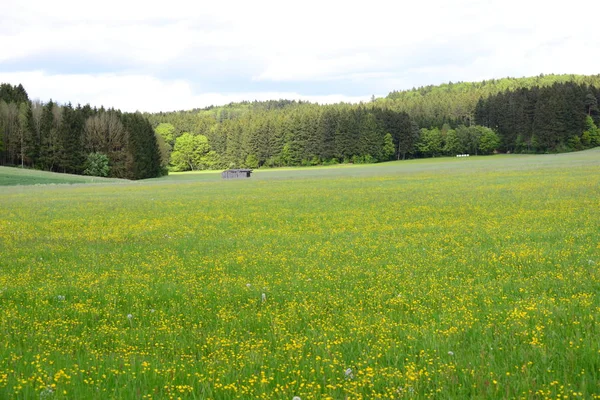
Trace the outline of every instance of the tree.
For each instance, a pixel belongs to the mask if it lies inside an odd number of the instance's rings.
[[[587,111],[588,116],[591,116],[598,113],[599,109],[598,108],[598,101],[595,96],[591,93],[587,93],[585,99],[585,104]]]
[[[122,115],[121,120],[128,136],[127,150],[130,156],[127,167],[127,177],[134,179],[143,179],[157,177],[164,173],[160,166],[161,161],[160,154],[154,131],[148,120],[141,113],[127,113]]]
[[[43,106],[40,124],[40,152],[39,161],[42,169],[53,171],[58,164],[60,153],[60,146],[58,134],[58,129],[60,126],[60,107],[51,100]]]
[[[454,155],[461,154],[465,153],[465,149],[462,143],[457,134],[456,130],[451,129],[446,132],[446,138],[444,148],[444,152],[448,155]]]
[[[208,143],[208,139],[203,135],[197,135],[195,136],[188,132],[185,132],[176,139],[174,149],[171,155],[171,163],[175,170],[179,171],[203,169],[207,167],[211,158],[214,158],[214,155],[209,154],[211,149]]]
[[[443,149],[443,142],[441,133],[438,128],[431,129],[427,129],[423,128],[420,132],[420,138],[417,144],[417,149],[425,156],[432,156],[434,157],[441,154]]]
[[[94,152],[89,154],[86,161],[85,166],[83,173],[85,175],[104,177],[108,176],[110,171],[109,162],[109,158],[104,154],[98,152]]]
[[[33,131],[33,116],[29,102],[22,102],[19,106],[19,127],[18,132],[19,152],[19,156],[21,163],[21,167],[23,167],[26,156],[28,152],[28,147],[30,144]]]
[[[382,152],[383,136],[380,131],[376,120],[373,114],[369,113],[365,113],[362,117],[359,126],[359,144],[358,155],[366,158],[364,162],[377,161],[382,158]]]
[[[395,146],[393,142],[393,138],[391,134],[390,133],[386,133],[384,137],[383,143],[382,154],[383,160],[386,161],[391,159],[395,153]]]
[[[3,136],[3,152],[0,156],[0,162],[6,164],[13,164],[18,160],[19,150],[19,140],[18,136],[19,132],[19,109],[16,103],[12,102],[10,103],[0,100],[0,136]]]
[[[155,129],[155,133],[163,138],[165,142],[169,144],[172,148],[173,147],[175,139],[175,127],[170,123],[160,123]]]
[[[101,111],[89,117],[85,123],[84,129],[83,140],[85,152],[99,152],[104,154],[109,158],[110,172],[110,176],[121,178],[127,178],[129,175],[128,169],[132,166],[132,155],[129,150],[129,135],[121,121],[120,112],[113,110],[101,110]]]
[[[84,128],[84,123],[82,115],[78,112],[81,110],[74,110],[71,104],[62,107],[62,115],[61,124],[59,130],[59,157],[58,164],[62,169],[63,172],[76,173],[82,173],[85,160],[85,156],[82,150],[82,140]]]
[[[255,155],[251,154],[249,154],[246,158],[245,162],[245,166],[248,168],[258,168],[259,164],[259,160],[258,159]]]
[[[165,169],[168,165],[170,161],[171,147],[165,140],[162,135],[156,134],[156,138],[160,154],[161,160],[161,167]]]
[[[501,142],[500,137],[492,130],[486,127],[476,126],[475,128],[479,130],[481,134],[479,138],[479,143],[478,148],[481,154],[490,154],[496,150],[499,146]]]
[[[585,147],[594,147],[600,145],[600,130],[595,124],[592,117],[588,115],[586,118],[586,128],[581,137],[581,144]]]
[[[398,141],[398,147],[397,158],[400,159],[400,155],[402,155],[402,160],[406,159],[406,155],[413,152],[418,141],[420,136],[420,132],[417,124],[409,118],[406,113],[404,117],[400,121],[400,127],[399,131],[400,135]]]

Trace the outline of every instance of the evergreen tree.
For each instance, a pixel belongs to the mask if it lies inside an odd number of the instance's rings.
[[[121,118],[123,125],[128,134],[129,141],[128,146],[128,150],[131,155],[130,164],[127,170],[128,177],[132,179],[141,179],[157,177],[162,174],[160,166],[160,155],[154,131],[148,120],[139,113],[124,113]]]
[[[55,112],[57,105],[51,100],[43,106],[40,124],[40,152],[39,161],[42,169],[52,171],[54,170],[58,163],[60,146],[59,148],[58,131],[58,123]]]
[[[80,113],[73,109],[70,103],[62,108],[62,119],[59,132],[60,150],[60,154],[58,162],[60,169],[64,172],[79,174],[83,173],[85,158],[82,147],[82,139],[84,127],[84,122]]]

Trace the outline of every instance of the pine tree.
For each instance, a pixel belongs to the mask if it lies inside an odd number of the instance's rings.
[[[70,103],[62,108],[62,119],[59,133],[60,149],[59,167],[65,172],[80,174],[83,172],[86,156],[82,150],[82,141],[84,126],[84,122],[80,113],[73,109]]]
[[[126,113],[121,117],[123,125],[128,134],[129,143],[128,144],[128,150],[131,156],[130,164],[127,170],[128,177],[132,179],[142,179],[156,177],[160,176],[162,172],[160,166],[160,154],[154,131],[149,121],[139,113]]]

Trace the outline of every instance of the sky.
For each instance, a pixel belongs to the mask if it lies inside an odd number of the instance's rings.
[[[503,0],[353,1],[306,0],[293,2],[261,0],[202,1],[104,0],[100,2],[61,0],[0,0],[0,82],[23,84],[31,98],[119,108],[124,111],[167,111],[197,108],[243,100],[294,99],[325,103],[368,101],[373,96],[385,96],[391,91],[447,82],[473,81],[510,76],[516,77],[555,73],[600,74],[600,33],[596,23],[600,14],[600,2]]]

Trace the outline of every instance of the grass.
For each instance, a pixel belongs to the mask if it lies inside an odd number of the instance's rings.
[[[64,174],[55,173],[36,170],[24,169],[12,167],[0,167],[0,186],[23,185],[63,184],[92,183],[101,183],[116,182],[121,180],[114,179]]]
[[[600,398],[600,271],[600,150],[559,155],[452,158],[385,163],[380,165],[257,171],[250,180],[224,181],[215,173],[192,173],[127,184],[4,187],[0,193],[0,398],[110,399],[169,398],[195,399],[270,398],[278,399],[471,398]]]

